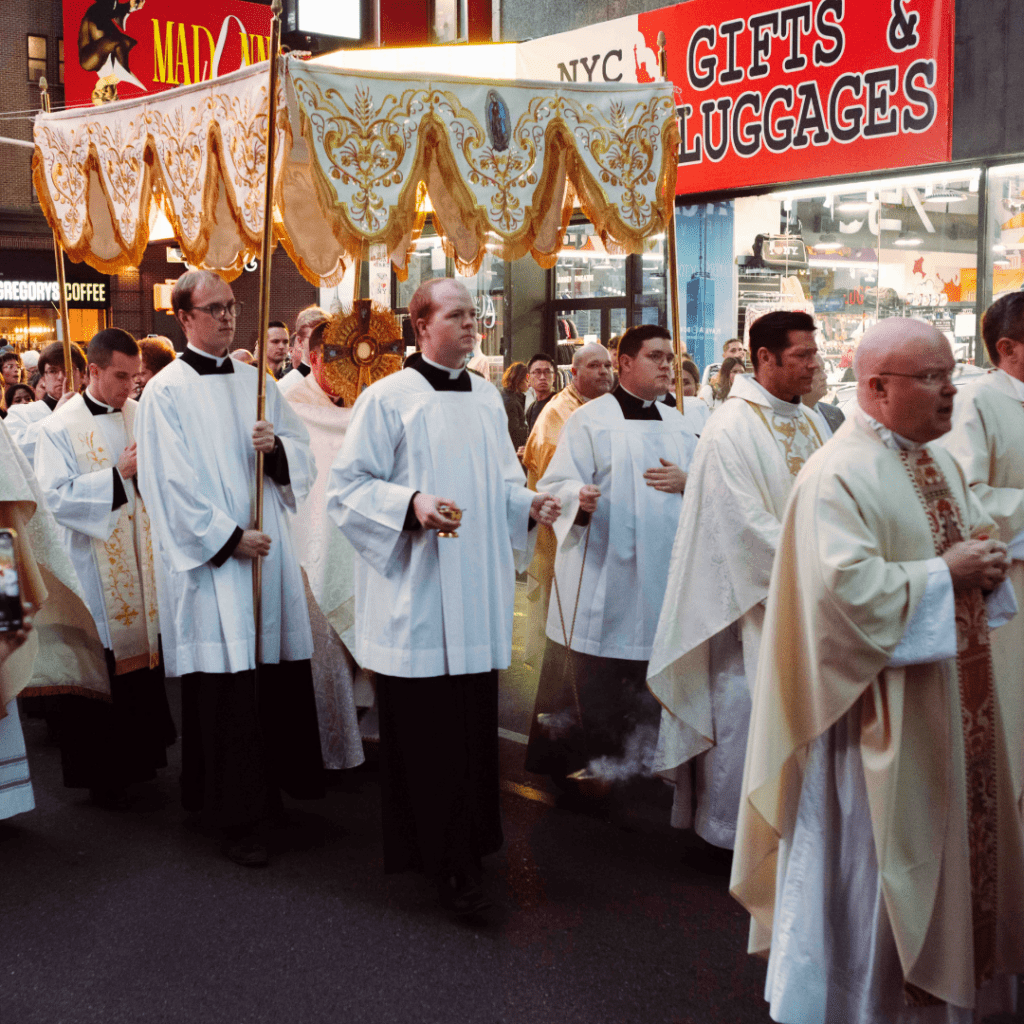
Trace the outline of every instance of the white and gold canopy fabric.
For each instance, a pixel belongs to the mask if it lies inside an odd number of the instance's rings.
[[[554,265],[575,200],[600,233],[630,252],[640,251],[646,238],[663,230],[674,199],[678,132],[672,86],[517,82],[351,73],[283,56],[278,109],[274,217],[275,236],[312,284],[337,284],[349,260],[367,258],[370,246],[384,245],[400,277],[429,208],[447,250],[465,273],[479,268],[486,248],[509,261],[530,253],[543,266]],[[269,82],[266,62],[212,81],[100,107],[38,115],[35,125],[34,183],[45,215],[70,258],[111,274],[139,264],[158,212],[166,213],[187,262],[233,279],[261,251]]]

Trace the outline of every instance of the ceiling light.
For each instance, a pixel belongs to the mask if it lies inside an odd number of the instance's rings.
[[[902,231],[894,241],[895,245],[901,247],[911,247],[923,244],[923,240],[920,236],[914,235],[906,231]]]
[[[945,186],[940,186],[924,199],[924,203],[939,203],[943,204],[961,202],[965,201],[969,198],[968,194],[958,189]]]
[[[861,213],[869,211],[873,205],[866,200],[844,200],[839,203],[837,208],[839,212],[848,213]]]
[[[826,251],[835,251],[843,247],[843,242],[839,237],[831,233],[825,233],[820,236],[813,247],[815,250]]]

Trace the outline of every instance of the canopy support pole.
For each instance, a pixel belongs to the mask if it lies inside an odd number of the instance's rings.
[[[57,232],[53,230],[53,241],[59,296],[59,313],[61,326],[65,371],[64,393],[74,392],[73,366],[63,251]],[[47,80],[41,76],[39,83],[42,111],[47,114],[51,112],[51,106]]]
[[[683,364],[685,342],[682,334],[678,280],[678,264],[675,210],[675,186],[670,199],[670,209],[666,225],[668,260],[668,273],[666,279],[667,300],[670,304],[673,342],[675,353],[675,379],[677,406],[681,414],[684,412]],[[668,81],[666,36],[664,32],[659,32],[657,41],[659,49],[659,68],[662,81]],[[675,162],[678,166],[678,149]]]
[[[256,420],[260,421],[265,418],[266,398],[266,339],[268,330],[271,274],[274,191],[273,173],[275,162],[278,82],[279,72],[278,66],[281,44],[281,0],[273,0],[270,42],[270,63],[267,128],[264,218],[260,268],[260,283],[256,364],[258,372],[257,385]],[[257,676],[262,659],[262,559],[256,556],[253,560],[253,602],[255,625],[255,660]],[[264,453],[256,451],[255,529],[262,532],[264,505]]]

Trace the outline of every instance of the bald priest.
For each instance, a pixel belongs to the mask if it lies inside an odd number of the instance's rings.
[[[1019,809],[1022,734],[1005,726],[1020,718],[1020,677],[1001,674],[991,658],[990,629],[1016,610],[1005,585],[1008,554],[952,457],[931,443],[949,430],[954,405],[953,354],[945,338],[924,321],[890,318],[866,332],[857,351],[858,406],[830,442],[812,456],[796,481],[785,515],[768,597],[743,783],[731,891],[752,913],[751,952],[769,953],[765,994],[773,1020],[793,1024],[839,1021],[863,1024],[964,1024],[1015,1008],[1016,975],[1024,969],[1024,837]]]

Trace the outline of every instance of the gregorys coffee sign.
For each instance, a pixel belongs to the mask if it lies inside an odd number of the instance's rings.
[[[11,280],[0,280],[0,303],[19,304],[59,304],[59,285],[57,281]],[[105,282],[79,282],[65,281],[68,306],[74,308],[105,308],[108,304],[108,295],[109,285]]]
[[[51,253],[30,251],[16,252],[0,252],[0,306],[49,305],[58,307],[60,298],[54,259]],[[70,308],[83,309],[107,309],[110,301],[110,277],[99,273],[83,263],[77,264],[66,261],[65,268],[67,301]]]
[[[557,80],[651,82],[657,77],[657,39],[660,31],[667,37],[668,76],[673,83],[683,139],[677,192],[697,193],[944,162],[951,160],[954,0],[815,0],[785,4],[770,0],[692,0],[684,3],[523,44],[532,76]]]

